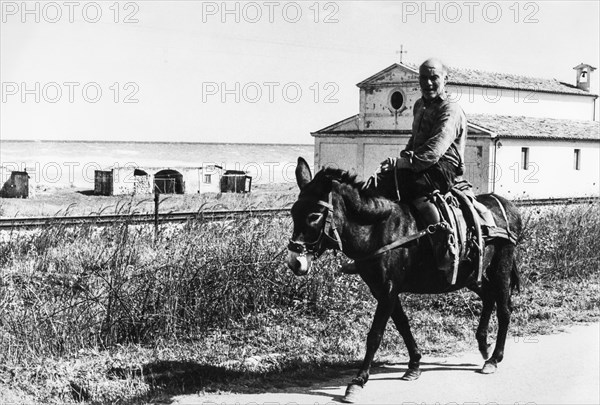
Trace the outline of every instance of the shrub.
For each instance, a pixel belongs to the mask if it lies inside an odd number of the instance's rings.
[[[561,279],[576,278],[580,280],[598,276],[598,265],[600,258],[600,209],[597,203],[593,202],[587,204],[524,209],[525,226],[523,242],[519,245],[519,253],[521,272],[530,282],[541,281],[549,282]]]
[[[214,223],[195,221],[180,225],[163,225],[156,242],[152,226],[124,224],[103,227],[85,226],[67,228],[56,225],[41,230],[9,234],[0,244],[0,360],[24,356],[61,355],[87,348],[108,348],[131,342],[144,344],[160,340],[194,339],[214,330],[238,326],[250,318],[261,319],[261,314],[291,311],[299,315],[324,319],[342,330],[351,329],[357,313],[366,314],[365,303],[372,302],[370,294],[359,278],[340,275],[336,270],[342,257],[326,254],[307,277],[295,277],[285,266],[286,242],[291,232],[291,219],[278,217],[250,219],[230,220]],[[526,214],[526,236],[519,248],[521,271],[529,283],[596,277],[600,240],[598,233],[600,209],[595,204],[533,210]],[[461,316],[475,317],[473,299],[451,294],[434,297],[410,296],[404,298],[408,312],[434,307]]]
[[[358,281],[340,277],[330,270],[337,258],[329,256],[319,263],[327,269],[313,271],[309,277],[297,278],[285,267],[286,242],[291,225],[289,218],[273,218],[259,220],[255,218],[225,221],[219,223],[191,222],[181,225],[164,225],[157,241],[153,241],[153,229],[149,226],[125,224],[98,228],[87,226],[72,228],[52,226],[23,237],[16,234],[0,245],[1,280],[2,296],[0,300],[0,339],[4,348],[36,354],[59,355],[88,347],[108,347],[127,342],[149,342],[155,339],[183,339],[199,335],[211,329],[227,327],[250,315],[278,308],[289,308],[317,314],[345,307],[348,290],[360,291]]]

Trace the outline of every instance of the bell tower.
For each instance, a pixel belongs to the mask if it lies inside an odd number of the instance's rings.
[[[576,87],[585,91],[590,92],[590,78],[591,74],[596,68],[588,64],[581,63],[572,69],[576,70]]]

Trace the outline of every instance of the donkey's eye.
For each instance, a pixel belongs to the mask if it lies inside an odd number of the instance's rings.
[[[307,222],[310,224],[318,222],[321,218],[322,218],[323,214],[317,213],[310,213],[307,218]]]

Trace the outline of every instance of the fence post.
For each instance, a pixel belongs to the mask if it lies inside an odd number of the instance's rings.
[[[157,243],[158,237],[159,215],[159,193],[160,195],[158,188],[155,188],[154,193],[154,243]]]

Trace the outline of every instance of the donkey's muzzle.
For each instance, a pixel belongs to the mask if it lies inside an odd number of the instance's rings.
[[[312,255],[303,253],[298,253],[290,250],[288,255],[287,264],[294,274],[298,276],[302,276],[307,274],[312,266]]]

